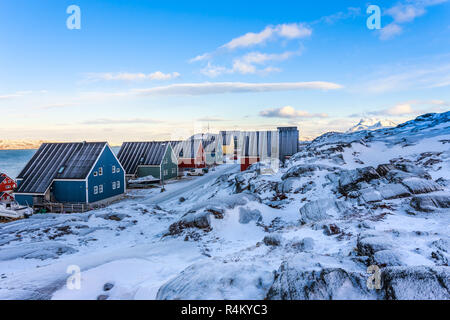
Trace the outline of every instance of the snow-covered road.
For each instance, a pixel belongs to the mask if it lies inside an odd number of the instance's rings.
[[[160,204],[175,198],[180,198],[184,193],[193,191],[204,186],[208,183],[212,181],[221,175],[231,173],[238,172],[239,168],[239,164],[222,164],[224,165],[217,166],[214,171],[209,171],[206,175],[199,177],[195,177],[191,180],[183,182],[173,182],[166,186],[167,191],[154,196],[143,202],[146,204]]]

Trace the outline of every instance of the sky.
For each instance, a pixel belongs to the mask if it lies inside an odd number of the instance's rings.
[[[328,131],[344,131],[368,116],[400,123],[427,112],[442,112],[450,110],[450,0],[346,1],[241,1],[101,0],[41,1],[3,0],[0,4],[0,109],[1,115],[0,140],[108,141],[115,146],[124,141],[179,139],[198,132],[226,130],[266,130],[286,125],[298,126],[302,139],[310,139]],[[371,4],[380,7],[381,29],[369,29],[366,22],[372,14],[366,11]],[[73,11],[66,12],[71,4],[80,8],[80,29],[68,29]]]

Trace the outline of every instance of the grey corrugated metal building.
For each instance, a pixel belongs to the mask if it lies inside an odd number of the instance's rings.
[[[284,162],[288,158],[298,152],[299,134],[297,127],[278,127],[278,133],[279,157],[280,161]]]

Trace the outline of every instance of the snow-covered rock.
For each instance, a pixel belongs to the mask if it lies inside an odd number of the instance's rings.
[[[239,210],[239,223],[243,224],[247,224],[252,221],[254,221],[258,222],[262,220],[262,216],[260,211],[256,209],[251,209],[243,207],[240,207]]]
[[[450,267],[428,267],[418,266],[416,267],[391,267],[383,269],[382,274],[382,278],[385,295],[384,298],[390,300],[450,300]]]
[[[272,272],[265,270],[260,266],[246,263],[238,263],[216,260],[211,260],[200,263],[194,264],[183,271],[173,279],[162,285],[157,294],[156,299],[163,300],[193,300],[202,299],[206,300],[221,299],[244,299],[251,297],[254,299],[263,299],[272,282],[273,278]]]

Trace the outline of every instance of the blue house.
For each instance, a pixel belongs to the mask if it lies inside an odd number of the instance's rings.
[[[79,143],[43,143],[18,176],[15,198],[19,204],[36,207],[50,208],[59,203],[65,211],[71,211],[67,208],[81,205],[83,210],[95,204],[103,204],[123,196],[125,192],[125,171],[107,142],[83,142]]]

